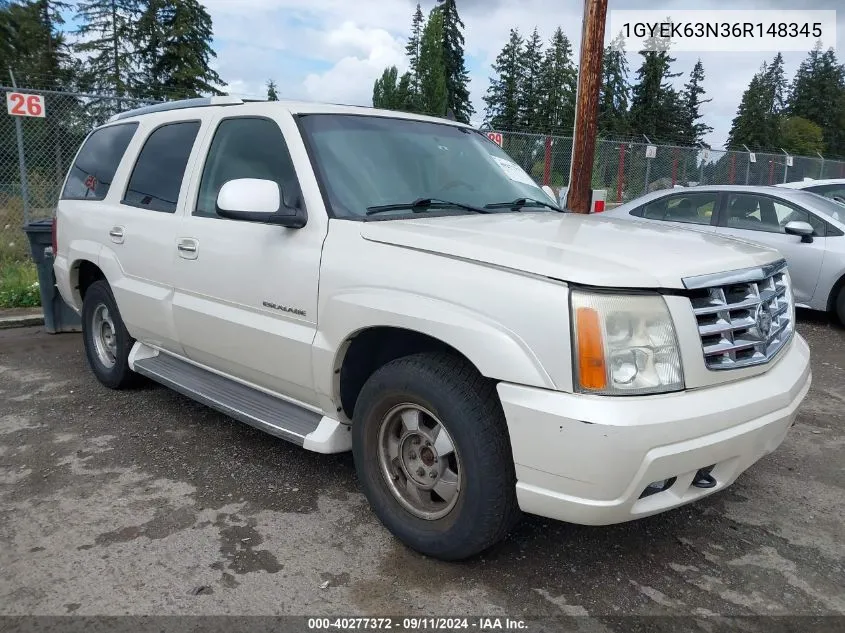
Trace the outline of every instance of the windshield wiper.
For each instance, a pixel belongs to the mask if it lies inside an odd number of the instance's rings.
[[[409,209],[414,213],[420,213],[431,209],[458,208],[478,213],[491,213],[486,209],[466,204],[433,198],[420,198],[411,202],[367,207],[366,214],[367,216],[384,212]]]
[[[530,198],[518,198],[512,201],[506,202],[491,203],[484,206],[485,209],[494,209],[507,208],[516,211],[526,207],[535,207],[539,206],[548,208],[560,212],[566,212],[557,205],[542,200]]]

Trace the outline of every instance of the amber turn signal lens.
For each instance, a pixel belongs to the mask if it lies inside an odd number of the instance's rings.
[[[600,318],[598,312],[591,308],[581,307],[576,310],[576,319],[579,379],[582,389],[599,390],[605,388],[607,380],[604,353],[604,348],[601,331]]]

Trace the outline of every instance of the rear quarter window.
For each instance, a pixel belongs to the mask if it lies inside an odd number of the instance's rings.
[[[137,121],[100,128],[93,132],[85,141],[70,170],[61,198],[71,200],[103,200],[107,195],[117,169],[138,127]]]

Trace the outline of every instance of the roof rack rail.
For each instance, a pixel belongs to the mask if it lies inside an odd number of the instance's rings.
[[[244,103],[242,99],[236,97],[226,96],[216,96],[187,99],[161,103],[128,110],[117,114],[110,118],[109,122],[150,113],[198,107],[230,105],[239,105]]]

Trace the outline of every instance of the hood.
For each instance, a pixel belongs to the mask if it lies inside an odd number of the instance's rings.
[[[743,241],[718,236],[700,231],[593,215],[545,212],[523,212],[498,214],[449,216],[369,222],[362,224],[362,237],[368,240],[516,270],[585,285],[636,288],[683,288],[681,278],[753,267],[781,259],[777,251]]]

